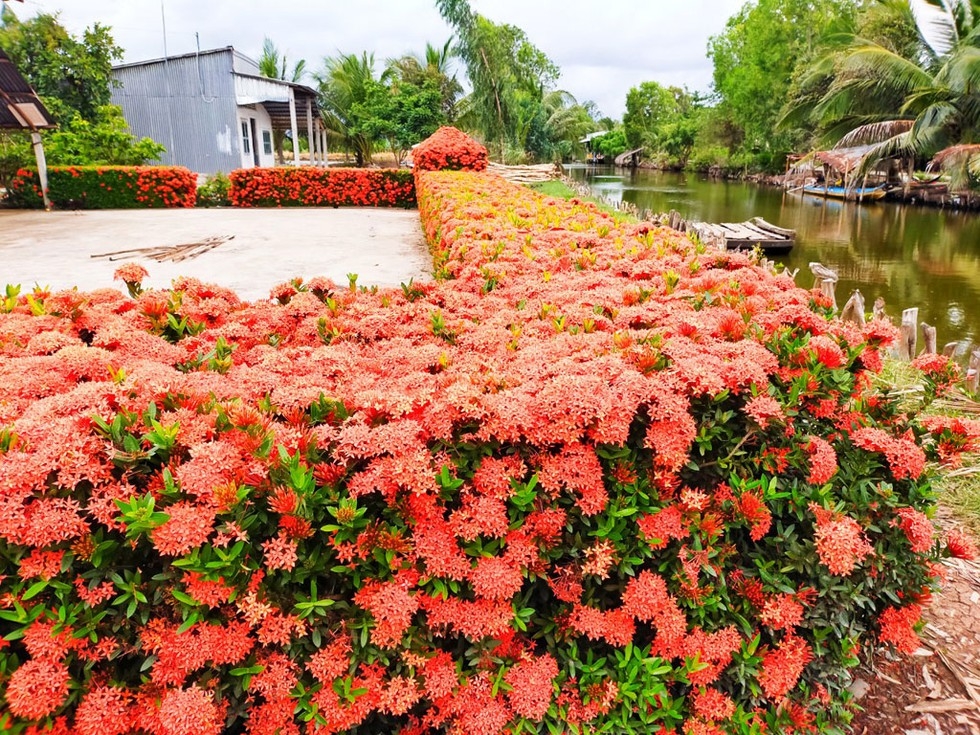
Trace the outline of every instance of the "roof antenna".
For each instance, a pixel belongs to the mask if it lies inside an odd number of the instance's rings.
[[[164,72],[166,83],[167,101],[167,113],[169,132],[169,138],[170,146],[168,152],[171,165],[175,163],[175,142],[172,103],[172,92],[167,45],[166,20],[165,17],[165,0],[161,0],[161,14],[163,38],[164,64]]]
[[[199,79],[200,93],[201,98],[205,103],[210,104],[214,102],[217,98],[215,97],[209,97],[206,95],[203,71],[201,67],[200,58],[201,51],[200,46],[199,32],[195,32],[196,46],[196,61]]]

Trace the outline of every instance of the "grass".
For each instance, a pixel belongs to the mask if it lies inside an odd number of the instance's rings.
[[[940,503],[951,511],[958,520],[980,537],[980,455],[964,455],[961,466],[957,468],[947,468],[937,467],[933,484],[937,492]],[[921,405],[923,394],[921,382],[921,374],[908,363],[897,360],[887,360],[877,380],[878,384],[889,388],[891,393],[903,398],[903,407],[909,410],[917,410]],[[980,418],[980,400],[968,394],[958,385],[949,395],[933,402],[922,411],[923,415],[937,415],[976,419]]]
[[[635,222],[636,218],[629,214],[618,210],[602,200],[591,196],[584,196],[561,180],[554,179],[545,182],[530,184],[529,188],[551,197],[568,200],[576,198],[594,203],[603,211],[611,215],[618,222]]]

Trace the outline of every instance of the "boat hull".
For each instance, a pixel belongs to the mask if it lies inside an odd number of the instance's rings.
[[[804,194],[826,198],[854,201],[874,201],[879,200],[885,197],[886,191],[880,187],[867,187],[851,189],[835,186],[828,187],[814,186],[805,186],[803,189]]]

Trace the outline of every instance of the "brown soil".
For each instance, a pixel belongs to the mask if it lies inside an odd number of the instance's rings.
[[[924,614],[926,625],[921,635],[923,645],[912,656],[894,657],[883,652],[872,664],[858,671],[855,692],[864,711],[853,720],[854,735],[980,735],[980,562],[951,559],[945,562],[946,580]],[[944,526],[950,522],[942,519]]]

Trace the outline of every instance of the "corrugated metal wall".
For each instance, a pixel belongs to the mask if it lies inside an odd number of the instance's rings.
[[[161,158],[162,163],[185,166],[198,173],[228,172],[241,166],[240,146],[233,70],[233,53],[230,48],[219,51],[171,58],[166,64],[162,61],[120,67],[113,70],[113,76],[120,84],[112,93],[112,103],[120,105],[134,135],[150,137],[166,147],[167,151]]]

